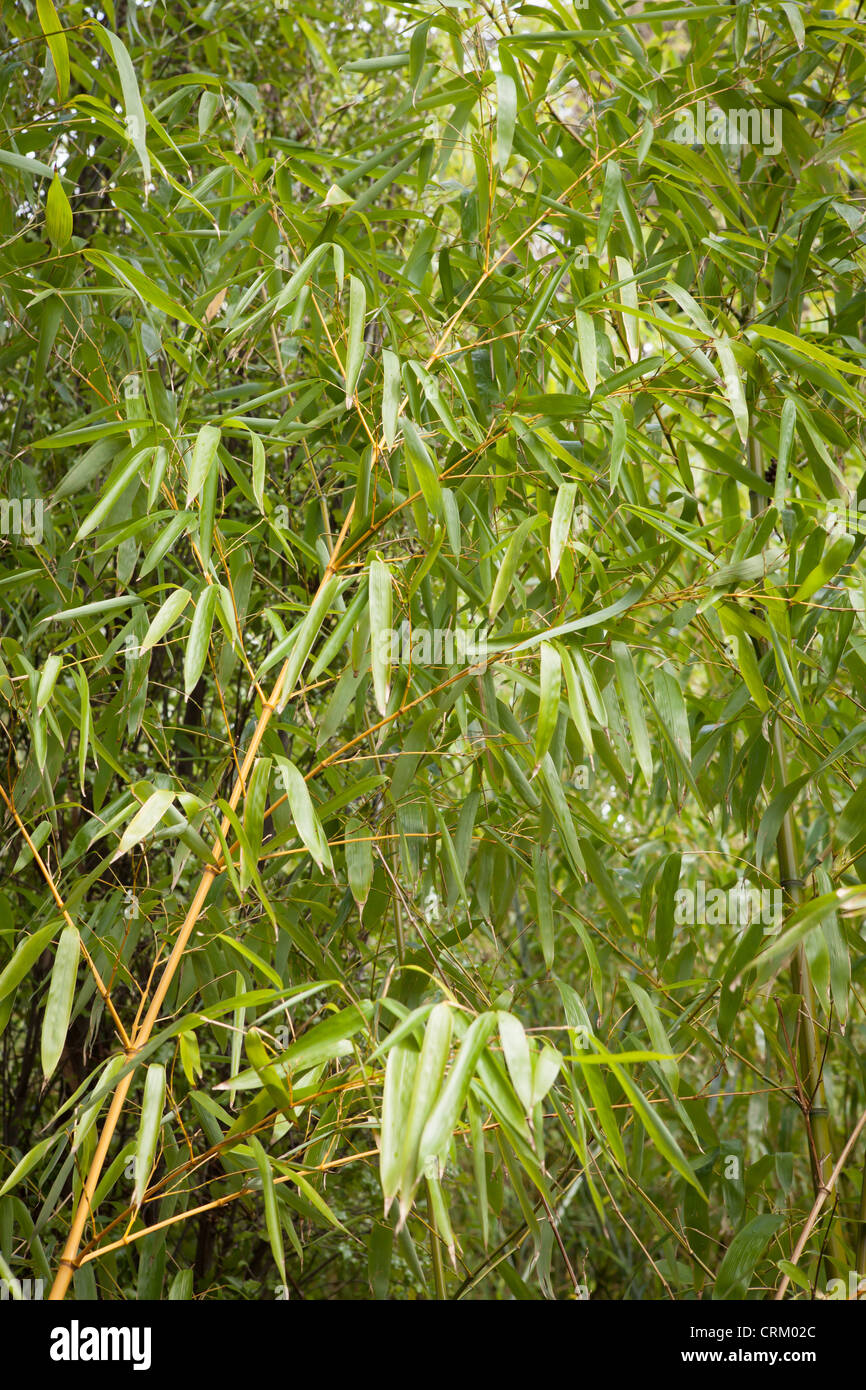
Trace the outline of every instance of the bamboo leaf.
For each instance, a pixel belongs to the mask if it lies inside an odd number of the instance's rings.
[[[439,479],[437,465],[431,456],[423,439],[413,423],[408,417],[404,416],[402,421],[406,454],[429,511],[438,519],[442,518],[443,512],[442,489]]]
[[[389,349],[383,349],[382,357],[384,377],[382,415],[382,425],[386,444],[389,449],[393,448],[396,439],[400,398],[401,375],[399,356]]]
[[[722,337],[716,341],[715,346],[722,369],[726,392],[741,441],[746,443],[749,433],[749,414],[739,368],[728,339]]]
[[[555,933],[549,860],[543,848],[536,846],[533,851],[533,869],[541,946],[546,968],[551,971],[554,962],[555,946]]]
[[[197,602],[190,627],[184,658],[184,685],[186,696],[190,694],[197,684],[206,664],[218,591],[216,586],[212,584],[206,586],[202,591]]]
[[[83,540],[106,519],[133,481],[139,475],[143,459],[152,452],[148,447],[135,452],[118,472],[113,472],[108,484],[99,501],[79,527],[75,537],[76,542]]]
[[[591,314],[579,308],[575,313],[575,319],[578,337],[578,343],[581,367],[586,384],[587,391],[591,397],[594,394],[598,380],[597,369],[597,347],[594,321]]]
[[[542,518],[529,516],[522,521],[511,536],[495,580],[488,607],[488,615],[491,622],[504,603],[509,593],[518,565],[523,558],[523,548],[528,535],[541,524]]]
[[[49,242],[58,251],[63,249],[71,239],[73,231],[73,218],[71,206],[58,175],[55,173],[49,188],[46,201],[45,225]]]
[[[550,747],[558,719],[561,688],[561,663],[559,653],[552,643],[542,642],[540,650],[540,696],[535,745],[535,758],[537,767]]]
[[[408,1212],[415,1187],[421,1175],[419,1156],[421,1135],[438,1095],[450,1048],[452,1028],[451,1008],[445,1004],[437,1004],[429,1016],[417,1065],[404,1129],[400,1158],[400,1208],[402,1225]]]
[[[137,153],[141,166],[145,187],[151,182],[151,166],[146,141],[146,117],[133,64],[128,51],[119,37],[97,22],[95,29],[106,49],[113,58],[118,72],[126,115],[127,134]]]
[[[785,1222],[783,1214],[763,1214],[754,1218],[735,1235],[726,1252],[713,1287],[713,1300],[744,1299],[757,1263],[771,1238]]]
[[[576,484],[563,484],[558,490],[550,526],[550,570],[551,578],[555,578],[559,568],[563,550],[570,534],[576,491]]]
[[[345,836],[348,879],[351,891],[361,913],[369,895],[373,874],[372,840],[370,828],[362,822],[353,818],[347,822]]]
[[[776,477],[774,487],[774,504],[780,512],[785,502],[789,461],[797,418],[795,401],[789,398],[784,401],[781,413]]]
[[[407,1044],[397,1044],[388,1052],[383,1090],[380,1141],[380,1179],[384,1197],[386,1216],[399,1189],[402,1170],[402,1153],[403,1139],[408,1123],[410,1105],[419,1057],[418,1050]]]
[[[528,1041],[523,1026],[517,1018],[506,1012],[498,1012],[498,1028],[504,1056],[515,1091],[528,1114],[532,1108],[532,1066]]]
[[[348,341],[346,363],[346,409],[351,407],[363,363],[365,351],[364,336],[366,304],[366,292],[363,283],[354,276],[349,276],[349,312]]]
[[[199,497],[209,475],[216,465],[217,454],[220,442],[221,434],[219,427],[204,424],[197,433],[188,469],[186,503],[187,508]]]
[[[197,329],[201,326],[181,304],[174,300],[149,277],[135,267],[124,262],[121,257],[105,251],[89,249],[81,254],[98,269],[102,268],[106,270],[142,300],[168,316]]]
[[[647,785],[651,785],[653,773],[653,760],[638,682],[631,654],[623,643],[618,642],[611,644],[616,666],[617,680],[632,737],[635,755]]]
[[[504,172],[508,165],[513,141],[517,108],[517,90],[515,80],[508,74],[499,70],[496,74],[497,103],[496,126],[496,139],[497,161],[500,171]]]
[[[332,860],[329,846],[302,774],[290,760],[278,756],[275,760],[287,795],[292,816],[296,829],[303,843],[321,870],[333,868]]]
[[[47,659],[41,674],[37,690],[36,701],[37,713],[41,713],[49,703],[60,672],[63,666],[63,657],[57,654],[52,654]]]
[[[74,997],[80,950],[79,933],[73,925],[67,925],[61,933],[52,970],[41,1035],[41,1060],[43,1076],[46,1081],[52,1076],[65,1046]]]
[[[479,1014],[468,1029],[444,1084],[424,1126],[419,1143],[418,1162],[423,1172],[428,1163],[441,1159],[465,1104],[470,1084],[481,1054],[497,1026],[497,1014],[490,1012]]]
[[[174,798],[174,793],[169,789],[159,789],[149,795],[123,833],[116,851],[112,858],[112,862],[121,857],[148,837],[165,816]]]
[[[286,1284],[285,1253],[272,1169],[268,1158],[259,1140],[255,1136],[251,1136],[249,1141],[259,1173],[263,1192],[266,1226],[272,1253],[279,1272],[282,1284]]]
[[[386,715],[390,686],[392,613],[392,581],[389,567],[380,559],[374,557],[371,561],[368,573],[369,610],[371,649],[371,665],[377,705],[381,714]]]
[[[147,1068],[135,1153],[135,1177],[132,1204],[135,1209],[141,1207],[153,1167],[162,1120],[165,1101],[166,1079],[164,1066],[153,1062]]]
[[[192,598],[190,591],[184,588],[180,588],[173,591],[163,603],[151,621],[141,644],[140,650],[143,655],[157,644],[170,629]]]
[[[53,60],[57,83],[59,101],[64,102],[68,95],[70,79],[70,64],[67,40],[55,7],[52,0],[36,0],[36,6],[39,23],[45,37]]]
[[[622,188],[622,174],[618,162],[612,158],[607,158],[605,165],[605,176],[596,234],[596,249],[600,252],[606,244],[615,211],[620,199]]]
[[[13,992],[30,971],[42,953],[47,947],[56,929],[56,921],[51,921],[18,943],[12,956],[0,974],[0,1003]]]

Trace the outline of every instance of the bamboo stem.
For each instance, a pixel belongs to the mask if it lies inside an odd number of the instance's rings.
[[[824,1165],[832,1160],[832,1144],[823,1071],[819,1028],[816,1020],[814,994],[804,945],[800,942],[791,964],[791,991],[801,999],[798,1038],[801,1081],[808,1109],[803,1111],[809,1142],[813,1187],[816,1197],[825,1190]],[[777,851],[783,892],[794,908],[805,900],[804,886],[798,874],[799,862],[795,824],[789,808],[782,822],[777,840]],[[834,1227],[830,1234],[830,1251],[825,1257],[831,1270],[844,1271],[846,1264],[845,1250],[838,1229]],[[787,783],[787,771],[781,726],[777,719],[774,731],[775,751],[780,787]]]
[[[843,1149],[826,1183],[817,1194],[811,1211],[790,1260],[791,1265],[797,1265],[827,1197],[831,1195],[840,1174],[849,1155],[866,1124],[866,1110],[864,1110]],[[774,1296],[775,1301],[782,1300],[789,1283],[789,1275],[785,1273]]]
[[[807,1107],[803,1112],[807,1135],[813,1186],[816,1197],[825,1189],[824,1164],[832,1159],[832,1144],[823,1075],[822,1050],[810,973],[804,945],[799,943],[791,963],[791,990],[801,1001],[797,1041],[800,1061],[800,1080]],[[794,908],[805,900],[804,885],[799,873],[800,857],[793,808],[789,807],[784,816],[777,835],[776,846],[781,886],[787,900]],[[773,726],[773,747],[779,791],[787,784],[787,763],[781,722],[777,714]],[[834,1228],[830,1233],[828,1265],[845,1268],[844,1248],[838,1230]],[[759,476],[763,476],[763,453],[759,441],[750,433],[748,443],[750,468]],[[752,513],[755,517],[766,509],[766,499],[751,491],[750,499]]]
[[[858,1282],[866,1277],[866,1157],[864,1157],[863,1174],[862,1173],[860,1200],[858,1212],[858,1230],[855,1242],[856,1253],[855,1262],[855,1268],[858,1278]]]
[[[122,1078],[115,1091],[69,1231],[49,1299],[59,1301],[65,1297],[75,1269],[77,1256],[87,1218],[114,1131],[119,1120],[134,1073],[134,1068]],[[219,838],[213,848],[213,863],[206,867],[170,955],[164,967],[148,1010],[140,1026],[134,1029],[126,1055],[134,1062],[150,1036],[165,998],[219,868],[221,850]],[[231,809],[235,809],[246,784],[272,713],[280,705],[290,658],[283,665],[269,699],[264,704],[229,801]],[[317,592],[316,598],[334,574],[340,548],[351,523],[354,510],[354,501],[349,509]],[[225,816],[222,823],[223,837],[228,834],[230,823]]]
[[[447,1295],[445,1281],[444,1265],[442,1257],[441,1239],[436,1225],[433,1208],[433,1203],[428,1182],[427,1191],[427,1205],[430,1239],[430,1249],[437,1301],[447,1301]]]

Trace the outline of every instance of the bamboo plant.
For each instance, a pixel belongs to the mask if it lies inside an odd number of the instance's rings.
[[[856,1297],[864,1259],[864,1037],[866,530],[862,23],[853,4],[647,4],[634,14],[616,0],[417,4],[362,0],[237,8],[177,0],[163,8],[36,1],[3,12],[0,368],[8,422],[0,498],[0,857],[0,1277],[14,1294],[35,1278],[53,1299],[479,1299]]]

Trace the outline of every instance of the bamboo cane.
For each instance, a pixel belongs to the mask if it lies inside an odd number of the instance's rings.
[[[799,1238],[789,1263],[796,1267],[826,1199],[831,1195],[850,1153],[861,1133],[866,1126],[866,1110],[861,1115],[853,1131],[845,1145],[826,1183],[817,1194],[811,1211]],[[782,1301],[790,1280],[789,1274],[785,1273],[774,1295],[774,1301]]]
[[[823,1071],[819,1029],[815,1016],[814,994],[804,946],[800,942],[791,964],[791,989],[801,1000],[798,1035],[801,1081],[808,1109],[803,1112],[810,1144],[810,1162],[815,1199],[826,1189],[825,1164],[832,1162],[832,1144]],[[794,908],[804,901],[804,888],[798,873],[799,863],[795,824],[790,809],[785,814],[777,839],[777,852],[783,891]],[[846,1263],[845,1247],[835,1226],[830,1233],[829,1252],[824,1256],[831,1270],[844,1271]],[[787,771],[780,724],[777,720],[774,732],[775,753],[780,785],[786,785]]]
[[[798,1041],[801,1082],[807,1107],[804,1111],[813,1187],[816,1199],[825,1188],[824,1164],[832,1161],[832,1142],[823,1076],[822,1051],[810,973],[804,947],[800,942],[791,964],[791,991],[801,999]],[[785,898],[794,908],[804,900],[804,887],[799,871],[800,861],[796,823],[790,806],[784,816],[777,835],[776,846],[781,884]],[[780,788],[787,784],[787,764],[781,721],[776,717],[773,730],[773,745],[777,779]],[[828,1266],[845,1267],[845,1251],[838,1230],[834,1228],[830,1231]],[[749,461],[753,471],[763,477],[763,457],[760,443],[751,434],[748,443]],[[750,499],[753,516],[766,509],[766,500],[751,490]]]
[[[135,1071],[134,1067],[121,1080],[115,1090],[78,1203],[49,1296],[49,1300],[60,1301],[65,1297],[76,1266],[76,1259],[87,1219],[109,1147]],[[206,867],[170,955],[164,967],[149,1007],[140,1027],[134,1030],[126,1056],[134,1063],[150,1036],[171,983],[202,910],[211,885],[218,874],[221,851],[218,839],[213,848],[213,863]],[[235,809],[246,784],[272,713],[291,692],[282,690],[290,663],[290,657],[282,666],[268,701],[264,704],[229,800],[230,809]],[[335,572],[339,552],[351,522],[354,510],[354,501],[349,509],[315,597],[320,594]],[[222,823],[223,837],[228,834],[230,823],[225,816]]]

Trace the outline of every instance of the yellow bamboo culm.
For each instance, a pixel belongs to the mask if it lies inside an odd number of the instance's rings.
[[[76,1267],[78,1253],[88,1216],[105,1161],[135,1070],[134,1065],[116,1087],[78,1203],[48,1300],[62,1301],[66,1295]],[[210,888],[219,870],[221,848],[218,840],[213,849],[213,863],[205,869],[170,955],[164,967],[149,1007],[140,1027],[134,1028],[126,1056],[133,1063],[151,1035],[170,985],[202,910]],[[292,692],[283,690],[291,657],[282,666],[269,699],[264,705],[229,800],[233,812],[245,787],[271,716],[283,697]],[[350,525],[354,510],[352,502],[316,595],[320,594],[334,573],[339,552]],[[223,817],[222,832],[225,837],[230,829],[229,818]]]

